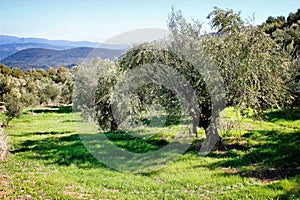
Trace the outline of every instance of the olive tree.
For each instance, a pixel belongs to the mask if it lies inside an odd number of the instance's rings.
[[[201,25],[196,21],[190,23],[185,20],[180,12],[172,12],[169,21],[169,26],[172,40],[169,44],[170,46],[174,45],[186,47],[197,44],[203,47],[205,51],[215,63],[224,81],[226,88],[226,96],[228,105],[236,107],[242,111],[246,111],[250,109],[254,111],[253,117],[262,118],[265,110],[273,108],[281,108],[285,103],[290,101],[291,97],[286,83],[290,78],[290,60],[287,54],[279,48],[277,44],[266,34],[258,27],[250,26],[245,24],[239,15],[230,10],[223,10],[217,8],[209,15],[212,27],[217,30],[217,34],[213,35],[207,34],[201,36]],[[198,74],[193,68],[193,64],[171,51],[165,51],[150,45],[141,45],[129,50],[126,56],[121,62],[121,67],[125,67],[133,68],[144,63],[163,63],[174,67],[190,81],[197,93],[200,110],[194,113],[199,114],[198,126],[203,127],[206,132],[207,141],[222,141],[217,132],[216,126],[210,126],[218,116],[218,113],[213,115],[212,112],[211,97],[204,80],[213,79],[213,75],[207,78],[205,74]],[[197,62],[205,65],[203,57],[194,48],[194,52],[190,51]],[[183,48],[181,52],[188,50]]]
[[[21,116],[24,105],[22,101],[22,94],[25,93],[23,86],[24,82],[20,81],[16,78],[11,76],[4,76],[0,73],[1,86],[2,86],[1,90],[0,101],[4,103],[5,109],[5,114],[6,118],[3,125],[8,126],[10,121],[14,118],[19,117]]]
[[[299,85],[300,85],[299,79],[300,75],[300,9],[295,13],[290,13],[288,17],[286,18],[282,16],[276,18],[270,17],[260,26],[282,49],[290,54],[293,63],[292,65],[293,73],[293,78],[289,85],[291,91],[294,97],[294,101],[292,107],[299,107],[300,95],[300,89]]]
[[[198,107],[189,111],[194,123],[193,133],[197,134],[197,127],[203,127],[206,133],[206,141],[204,145],[215,145],[219,147],[223,147],[221,138],[216,127],[219,114],[225,107],[221,106],[223,100],[222,91],[219,90],[218,75],[224,80],[225,90],[228,105],[233,106],[243,111],[254,110],[254,117],[262,118],[265,110],[273,108],[280,108],[286,103],[290,101],[291,97],[286,82],[290,80],[290,58],[261,28],[245,24],[239,14],[231,10],[223,10],[215,8],[209,16],[212,27],[217,30],[217,34],[202,34],[201,30],[202,24],[197,21],[189,22],[183,17],[180,11],[173,11],[170,15],[169,20],[170,40],[165,43],[140,44],[128,50],[124,57],[113,63],[106,63],[100,60],[93,61],[101,64],[104,74],[98,69],[100,79],[95,81],[98,86],[96,92],[96,101],[89,103],[96,104],[96,113],[100,125],[114,130],[118,128],[112,113],[112,95],[114,87],[120,76],[139,66],[147,67],[147,64],[155,64],[159,66],[167,65],[182,75],[189,83],[196,94]],[[145,104],[156,101],[161,103],[173,113],[179,114],[179,105],[174,94],[159,84],[153,84],[140,88],[135,94],[135,98],[129,104],[137,110],[145,108]],[[197,70],[197,66],[206,66],[204,71]],[[86,82],[86,77],[81,77],[82,83]],[[86,95],[86,91],[82,91],[81,95]],[[106,73],[108,68],[112,73]],[[215,71],[212,66],[217,66]],[[94,73],[91,68],[86,68]]]
[[[97,58],[91,61],[80,63],[78,68],[76,69],[75,78],[74,90],[73,97],[73,107],[75,111],[79,110],[82,111],[82,117],[86,120],[97,120],[101,128],[105,130],[107,129],[116,130],[118,129],[117,124],[114,119],[112,113],[111,100],[111,96],[113,89],[115,83],[119,75],[119,65],[115,62],[108,60],[104,60],[100,58]]]
[[[221,28],[212,23],[212,28],[216,28],[221,33],[214,37],[210,35],[204,36],[202,40],[206,49],[218,67],[224,79],[227,90],[227,96],[228,104],[236,107],[243,111],[247,111],[250,107],[254,112],[254,117],[262,118],[266,109],[281,108],[287,103],[291,102],[291,96],[287,84],[291,78],[291,61],[289,55],[284,51],[259,27],[240,25],[236,25],[240,28],[234,28],[235,31],[228,31],[233,27],[228,27],[227,31],[221,31]],[[225,20],[218,17],[219,13],[227,13],[232,11],[221,11],[217,7],[209,16],[213,22],[216,20]]]

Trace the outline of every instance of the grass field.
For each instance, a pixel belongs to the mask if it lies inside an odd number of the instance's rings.
[[[77,133],[72,111],[69,107],[43,107],[35,109],[36,115],[31,115],[29,111],[25,112],[22,118],[13,120],[13,127],[5,130],[10,140],[10,153],[6,159],[0,163],[0,198],[7,199],[300,199],[300,112],[289,113],[277,112],[270,112],[264,122],[255,122],[251,119],[238,119],[230,107],[224,116],[224,128],[221,132],[228,149],[227,151],[214,151],[204,157],[200,157],[195,150],[198,141],[177,161],[158,171],[140,174],[117,171],[107,167],[93,157],[83,145]],[[131,142],[138,142],[130,137],[122,134],[107,133],[108,137],[115,143],[126,149],[131,148]],[[165,144],[163,134],[160,142],[140,141],[139,151],[144,147],[151,150],[159,148]]]

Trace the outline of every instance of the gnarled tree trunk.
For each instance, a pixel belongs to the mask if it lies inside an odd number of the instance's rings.
[[[110,131],[113,132],[118,130],[119,128],[117,123],[114,118],[111,122]]]
[[[213,117],[209,116],[209,117],[202,114],[200,114],[199,126],[203,127],[205,131],[206,137],[206,139],[202,145],[201,150],[202,151],[220,150],[226,150],[226,146],[223,144],[222,139],[218,133],[217,118],[216,116]]]
[[[205,151],[218,150],[225,150],[227,149],[225,145],[223,144],[222,139],[218,133],[217,125],[215,120],[214,120],[205,128],[206,139],[202,145],[201,150]]]

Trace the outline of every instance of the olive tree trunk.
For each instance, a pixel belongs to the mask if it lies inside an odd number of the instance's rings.
[[[118,124],[115,120],[114,118],[111,122],[110,129],[111,132],[117,131],[119,129]]]

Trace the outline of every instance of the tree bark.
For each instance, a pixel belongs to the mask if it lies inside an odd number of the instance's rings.
[[[110,131],[113,132],[118,130],[119,128],[117,122],[113,119],[111,122]]]
[[[206,139],[202,145],[201,150],[201,151],[208,152],[214,150],[223,150],[221,151],[227,150],[226,146],[223,144],[222,139],[219,135],[218,133],[217,126],[214,124],[216,123],[212,123],[205,129]]]
[[[226,148],[222,141],[222,138],[219,136],[218,131],[217,121],[219,116],[218,114],[214,114],[214,116],[212,116],[212,110],[210,106],[208,105],[203,105],[201,108],[201,112],[199,112],[199,127],[202,127],[205,131],[206,136],[206,140],[204,142],[201,146],[201,151],[204,152],[211,151],[216,149],[221,150],[226,150]]]
[[[195,133],[196,137],[197,139],[198,137],[198,131],[197,133],[198,122],[197,118],[193,118],[193,126],[192,131],[194,135]]]

